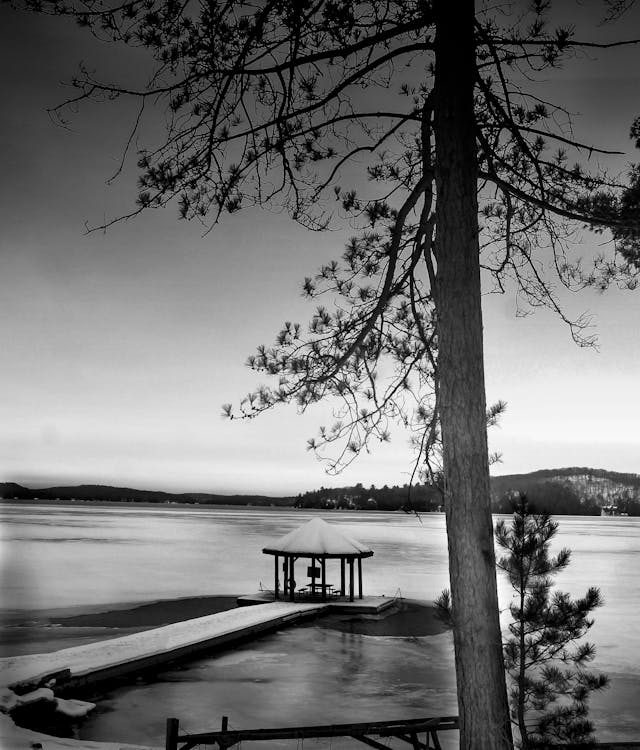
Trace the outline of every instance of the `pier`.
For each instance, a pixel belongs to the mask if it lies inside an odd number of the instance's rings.
[[[356,602],[342,601],[268,601],[272,594],[260,593],[239,598],[236,608],[119,637],[42,654],[30,654],[0,659],[0,745],[4,747],[30,747],[32,742],[46,740],[46,747],[86,747],[86,743],[78,744],[72,740],[60,740],[12,725],[11,719],[3,714],[15,715],[26,710],[36,711],[47,706],[68,717],[79,718],[91,710],[95,705],[71,698],[76,690],[137,674],[143,671],[224,648],[329,612],[350,612],[354,614],[374,614],[392,605],[396,599],[383,597],[366,597]],[[112,745],[95,742],[90,747],[112,749]]]
[[[21,697],[50,683],[56,693],[65,692],[100,682],[119,678],[181,659],[194,657],[200,653],[226,647],[325,613],[375,614],[391,606],[395,599],[383,597],[365,597],[354,602],[344,601],[269,601],[271,595],[262,592],[251,596],[239,597],[237,608],[136,633],[44,654],[34,654],[0,659],[0,688],[8,687]]]
[[[245,606],[112,639],[65,649],[50,653],[8,657],[0,660],[0,687],[8,687],[20,696],[52,683],[55,692],[71,690],[134,673],[180,659],[193,657],[199,653],[230,645],[320,614],[329,607],[323,602],[294,603],[278,601]]]

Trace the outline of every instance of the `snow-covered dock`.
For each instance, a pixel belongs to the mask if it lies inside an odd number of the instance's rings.
[[[46,740],[45,747],[52,750],[80,749],[111,750],[139,747],[79,741],[51,737],[17,727],[6,714],[25,706],[43,702],[68,715],[70,711],[91,710],[93,704],[56,697],[59,692],[68,695],[70,691],[93,683],[116,678],[240,641],[321,613],[329,606],[321,602],[307,603],[273,602],[237,608],[125,636],[43,654],[24,655],[0,659],[0,747],[4,750],[17,750],[34,747]]]
[[[230,644],[320,613],[328,606],[320,602],[310,603],[273,602],[246,607],[242,607],[117,638],[65,649],[50,653],[19,656],[0,659],[0,687],[15,688],[16,694],[38,688],[55,679],[54,692],[57,686],[65,691],[96,682],[115,678],[221,646]]]

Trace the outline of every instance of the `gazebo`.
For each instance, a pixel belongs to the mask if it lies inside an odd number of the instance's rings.
[[[284,577],[282,590],[284,599],[294,601],[296,589],[295,572],[295,563],[300,558],[309,559],[310,563],[306,572],[309,579],[308,586],[298,588],[298,593],[326,601],[328,596],[346,596],[346,565],[349,565],[349,600],[354,602],[354,561],[358,563],[358,598],[362,599],[362,558],[373,556],[373,551],[343,533],[320,518],[314,518],[299,528],[292,531],[268,547],[263,548],[263,553],[275,556],[274,567],[275,581],[274,592],[276,600],[280,598],[280,558],[282,558],[282,570]],[[340,588],[327,582],[327,569],[326,562],[330,559],[340,560]]]

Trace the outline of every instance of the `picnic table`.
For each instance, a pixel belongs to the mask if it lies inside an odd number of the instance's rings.
[[[297,589],[297,593],[303,598],[319,598],[317,599],[334,598],[340,596],[340,588],[336,588],[333,584],[329,583],[324,584],[320,583],[316,583],[315,586],[305,586]]]

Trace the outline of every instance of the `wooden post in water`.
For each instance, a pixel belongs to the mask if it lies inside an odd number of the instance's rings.
[[[179,720],[176,718],[167,718],[166,723],[166,731],[165,750],[177,750],[179,729]]]
[[[321,575],[322,597],[322,601],[325,602],[326,600],[326,559],[323,557],[321,560]]]
[[[359,594],[359,599],[363,599],[362,580],[362,559],[358,557],[358,572]]]
[[[345,558],[341,558],[340,562],[341,564],[341,596],[345,596],[346,581],[345,570]]]

